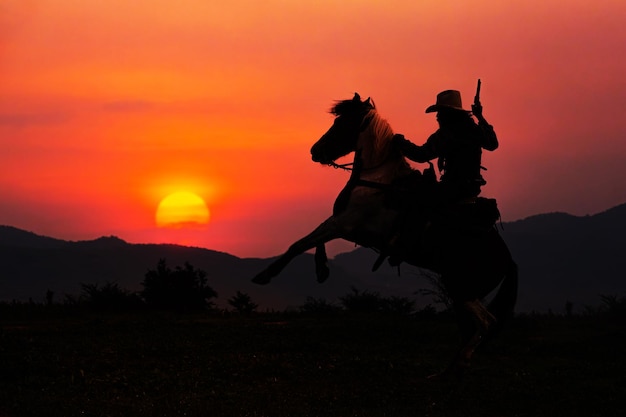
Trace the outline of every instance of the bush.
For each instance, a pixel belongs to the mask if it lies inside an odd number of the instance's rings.
[[[430,287],[428,288],[419,289],[416,293],[429,298],[437,305],[443,305],[445,309],[449,311],[452,310],[453,302],[441,280],[440,280],[438,275],[429,271],[422,271],[421,276],[426,280]]]
[[[301,313],[307,314],[318,315],[333,315],[339,313],[342,308],[331,303],[324,299],[311,297],[307,297],[306,302],[299,308]]]
[[[237,313],[248,316],[255,312],[258,307],[258,305],[252,302],[251,298],[248,294],[237,291],[235,296],[231,297],[228,301],[228,304],[234,308]]]
[[[339,298],[345,309],[352,312],[369,313],[377,312],[381,311],[384,304],[383,298],[381,296],[378,292],[371,292],[367,290],[361,292],[352,286],[352,293],[351,293]]]
[[[379,293],[366,290],[361,292],[352,286],[352,293],[339,298],[342,304],[346,310],[359,313],[381,313],[399,315],[411,315],[415,310],[415,301],[407,298],[394,296],[390,297],[383,297]]]
[[[603,303],[602,313],[606,316],[613,319],[621,319],[626,318],[626,297],[619,297],[616,295],[599,295]]]
[[[182,311],[196,311],[210,309],[215,306],[210,300],[217,297],[217,293],[208,285],[207,272],[195,268],[187,262],[184,267],[176,266],[173,270],[168,267],[165,259],[160,259],[156,269],[148,271],[142,284],[144,288],[140,294],[148,306],[159,309]]]
[[[82,289],[81,298],[86,305],[97,310],[126,310],[141,307],[142,301],[137,295],[119,287],[117,283],[106,282],[101,288],[98,284],[81,284]]]
[[[403,297],[392,296],[392,297],[384,299],[383,307],[383,311],[387,313],[398,315],[408,315],[412,314],[415,310],[415,300],[413,300]]]

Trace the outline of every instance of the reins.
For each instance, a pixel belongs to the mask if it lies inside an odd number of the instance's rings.
[[[354,167],[353,169],[354,162],[347,163],[343,164],[338,164],[333,161],[329,163],[326,164],[336,169],[342,169],[348,171],[353,171]]]
[[[348,171],[354,171],[355,169],[354,167],[355,163],[353,162],[342,164],[338,164],[333,161],[326,164],[336,169],[342,169]],[[379,168],[384,165],[387,161],[386,160],[374,166],[366,168],[360,168],[360,172],[374,170]]]
[[[337,169],[341,169],[352,172],[350,179],[348,180],[348,184],[353,187],[358,186],[363,186],[378,189],[387,189],[393,186],[390,184],[380,183],[373,181],[365,180],[360,178],[362,172],[377,169],[382,166],[387,162],[388,158],[376,165],[371,167],[366,168],[362,168],[361,151],[360,149],[355,151],[355,157],[353,162],[342,164],[338,164],[333,161],[327,164]]]

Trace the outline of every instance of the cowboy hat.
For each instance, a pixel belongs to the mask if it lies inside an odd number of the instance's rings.
[[[455,90],[446,90],[437,94],[436,104],[432,105],[427,108],[425,112],[429,113],[438,111],[442,109],[451,109],[463,111],[467,111],[462,106],[461,95],[459,91]]]

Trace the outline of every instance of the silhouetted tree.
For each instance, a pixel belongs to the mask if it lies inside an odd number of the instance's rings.
[[[183,311],[193,311],[209,309],[214,306],[210,299],[217,297],[216,291],[209,286],[206,272],[195,268],[186,261],[184,267],[176,266],[173,270],[168,267],[165,259],[160,259],[155,270],[150,270],[145,274],[145,278],[142,283],[143,289],[140,294],[148,306],[161,309]]]
[[[232,306],[239,314],[245,315],[249,315],[256,311],[258,305],[252,302],[251,298],[248,294],[237,291],[235,296],[232,297],[228,300],[228,304]]]

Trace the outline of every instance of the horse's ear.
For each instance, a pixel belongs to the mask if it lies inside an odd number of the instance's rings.
[[[360,96],[356,91],[355,94],[353,98],[353,101],[358,102],[359,102],[360,104],[361,100]]]
[[[371,98],[372,97],[368,97],[363,103],[370,106],[373,104],[370,102]]]

